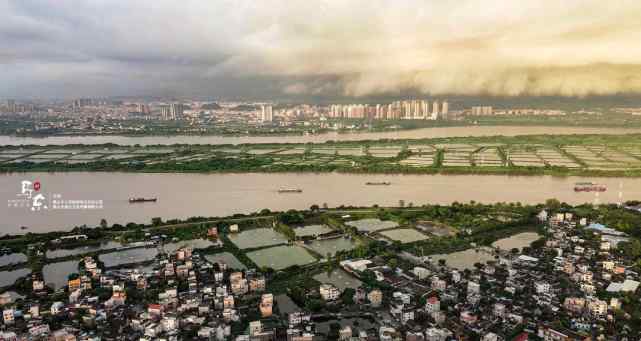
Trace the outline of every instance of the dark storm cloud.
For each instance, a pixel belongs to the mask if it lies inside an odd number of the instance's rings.
[[[395,1],[335,0],[315,1],[183,0],[132,1],[128,0],[10,0],[0,3],[0,97],[29,97],[158,94],[230,96],[309,95],[341,94],[351,96],[365,96],[373,94],[396,94],[404,92],[510,95],[561,95],[568,96],[641,91],[641,46],[637,43],[641,32],[641,5],[640,1],[548,0],[501,1],[497,0],[429,1],[419,0]]]

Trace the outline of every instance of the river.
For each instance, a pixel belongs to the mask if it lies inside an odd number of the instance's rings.
[[[641,133],[641,129],[609,128],[577,127],[523,126],[466,126],[464,127],[439,127],[383,132],[358,132],[341,134],[334,132],[315,135],[295,136],[193,136],[189,135],[167,136],[146,136],[136,137],[112,135],[108,136],[66,136],[32,137],[0,136],[0,145],[54,145],[77,144],[99,144],[112,143],[120,145],[160,145],[183,144],[236,144],[269,143],[321,143],[332,140],[337,141],[371,140],[384,139],[413,139],[474,136],[493,136],[497,135],[508,136],[548,134],[553,135],[588,134],[622,134]]]
[[[0,226],[2,233],[12,234],[70,229],[76,225],[97,226],[102,217],[110,223],[149,222],[153,216],[166,219],[196,216],[226,216],[238,213],[250,213],[266,208],[273,210],[306,209],[313,205],[326,203],[331,207],[343,205],[366,206],[377,205],[398,205],[400,200],[417,205],[428,203],[448,204],[457,201],[540,203],[551,197],[573,204],[598,201],[602,203],[619,201],[619,186],[623,200],[641,199],[641,178],[602,178],[597,181],[608,186],[608,191],[597,196],[592,193],[575,193],[572,186],[575,182],[595,180],[581,177],[461,175],[363,175],[332,173],[315,174],[311,173],[181,174],[99,173],[21,173],[0,175],[0,199],[8,202],[0,204]],[[25,207],[9,207],[8,201],[17,198],[22,180],[41,181],[41,191],[49,201],[55,194],[61,200],[103,200],[103,209],[52,209],[33,211]],[[128,197],[158,197],[158,202],[129,204]],[[282,187],[299,188],[304,192],[279,194],[277,190]],[[390,181],[390,186],[365,186],[367,181]],[[27,226],[28,230],[21,230],[19,226]]]

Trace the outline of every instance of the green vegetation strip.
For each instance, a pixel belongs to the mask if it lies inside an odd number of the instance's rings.
[[[435,138],[431,139],[328,142],[317,144],[262,144],[240,145],[182,145],[133,147],[110,144],[91,146],[82,145],[1,147],[0,152],[13,158],[0,160],[0,172],[29,171],[114,171],[137,172],[191,172],[204,173],[227,172],[315,172],[449,174],[505,174],[512,175],[601,176],[641,177],[641,159],[632,156],[626,160],[616,159],[622,155],[621,150],[641,149],[641,134],[623,135],[545,135]],[[292,149],[303,151],[314,150],[355,150],[359,153],[323,155],[311,153],[289,154],[277,154],[272,151]],[[432,162],[416,162],[414,158],[421,156],[420,152],[407,148],[408,145],[424,145],[436,148]],[[496,146],[497,160],[483,163],[476,155],[487,150],[486,144]],[[75,153],[73,163],[63,159],[45,157],[50,151]],[[380,158],[361,152],[375,149],[398,151]],[[592,156],[596,162],[577,150],[576,146],[600,150]],[[463,145],[470,146],[463,153],[455,147]],[[601,164],[608,164],[606,168],[597,168]],[[97,158],[86,157],[92,155],[103,155]],[[243,152],[250,150],[258,152],[253,154]],[[533,163],[522,160],[538,160]]]

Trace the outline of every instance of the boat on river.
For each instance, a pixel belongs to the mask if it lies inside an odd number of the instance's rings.
[[[131,197],[133,198],[129,198],[129,203],[137,203],[152,202],[156,202],[157,200],[157,198],[144,198],[140,197],[136,198]]]
[[[371,186],[386,186],[391,185],[391,182],[387,182],[383,181],[384,182],[367,182],[364,184]]]
[[[282,189],[278,189],[278,193],[302,193],[302,189],[296,188],[280,188]]]
[[[604,192],[608,189],[605,185],[589,182],[577,182],[579,183],[575,183],[574,190],[576,192]]]

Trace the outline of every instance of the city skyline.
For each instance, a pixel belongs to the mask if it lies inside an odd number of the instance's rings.
[[[252,2],[182,3],[178,5],[172,2],[136,3],[121,1],[97,2],[33,0],[1,3],[0,52],[0,98],[62,98],[108,96],[202,96],[259,98],[279,96],[337,96],[356,97],[413,93],[436,96],[449,94],[515,96],[583,96],[641,92],[640,63],[641,51],[635,42],[641,27],[637,19],[641,14],[641,3],[625,1],[612,5],[594,1],[527,1],[518,3],[469,1],[452,3],[412,1],[400,4],[395,2],[330,1],[299,3],[276,6]]]

